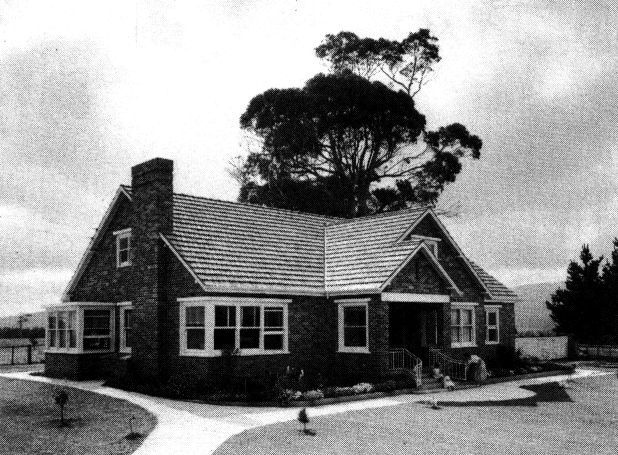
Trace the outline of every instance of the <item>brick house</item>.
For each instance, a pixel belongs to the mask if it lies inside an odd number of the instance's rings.
[[[187,374],[207,380],[220,374],[225,365],[221,353],[235,350],[235,375],[252,378],[290,366],[330,377],[376,378],[392,370],[418,367],[439,355],[442,360],[459,359],[468,351],[489,359],[496,356],[500,346],[513,347],[515,334],[514,309],[517,296],[466,257],[431,208],[421,207],[356,219],[339,219],[247,204],[229,202],[173,193],[173,161],[157,158],[133,167],[131,186],[120,186],[65,292],[62,303],[48,308],[45,374],[58,377],[103,376],[129,362],[138,374],[164,379]]]

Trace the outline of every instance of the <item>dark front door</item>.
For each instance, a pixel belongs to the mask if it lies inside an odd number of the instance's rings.
[[[407,303],[391,303],[389,314],[389,337],[390,347],[395,348],[405,348],[415,354],[420,356],[426,346],[438,346],[438,311],[434,309],[421,307],[421,304]]]
[[[424,341],[422,336],[423,332],[423,319],[422,321],[420,310],[409,303],[391,303],[389,314],[389,339],[390,347],[397,348],[404,348],[413,353],[419,353]]]

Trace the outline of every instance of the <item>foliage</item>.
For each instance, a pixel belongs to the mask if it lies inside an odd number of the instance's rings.
[[[595,343],[612,343],[618,341],[618,334],[615,329],[618,324],[618,239],[615,239],[610,260],[601,268],[603,256],[595,259],[590,250],[588,245],[583,245],[579,262],[572,261],[569,265],[567,271],[567,277],[564,288],[559,288],[551,297],[551,302],[545,302],[551,312],[551,316],[557,325],[556,331],[574,336],[577,341]]]
[[[45,329],[41,327],[33,328],[24,328],[20,330],[18,327],[0,327],[0,338],[6,339],[23,338],[33,339],[34,338],[45,338]]]
[[[425,130],[426,118],[417,110],[413,99],[431,68],[439,59],[436,39],[426,30],[419,30],[400,42],[384,40],[361,39],[348,32],[327,36],[325,41],[315,52],[332,64],[332,74],[319,74],[310,79],[303,88],[270,89],[254,97],[240,119],[241,127],[257,140],[258,146],[250,150],[246,159],[235,165],[232,174],[241,184],[240,201],[335,216],[351,217],[404,208],[414,204],[434,204],[447,184],[454,182],[462,167],[461,160],[465,157],[479,159],[483,141],[458,122],[429,132]],[[390,84],[403,90],[396,91],[379,81],[370,79],[379,70]]]
[[[344,31],[334,35],[328,34],[321,45],[316,48],[316,55],[330,64],[332,73],[352,72],[364,78],[382,77],[392,86],[402,89],[412,97],[418,93],[427,81],[427,77],[433,70],[433,66],[440,61],[438,39],[430,33],[429,29],[419,29],[400,41],[384,39],[360,38],[352,32]]]
[[[352,387],[354,391],[355,394],[369,393],[373,391],[373,385],[369,383],[360,383],[358,384],[357,384]]]
[[[321,390],[317,389],[319,390],[312,390],[305,392],[302,394],[302,398],[308,401],[316,401],[316,400],[324,398],[324,394]]]

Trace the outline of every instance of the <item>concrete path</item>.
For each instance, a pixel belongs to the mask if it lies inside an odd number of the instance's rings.
[[[138,455],[179,454],[211,454],[228,438],[245,430],[257,427],[296,419],[299,408],[265,408],[221,406],[159,398],[102,386],[102,381],[74,381],[53,379],[40,376],[32,376],[27,372],[0,373],[1,377],[42,382],[85,390],[128,401],[146,409],[155,415],[158,420],[156,427],[134,454]],[[477,388],[444,392],[428,395],[403,395],[392,397],[329,405],[308,409],[311,417],[342,413],[351,411],[425,401],[432,399],[448,401],[499,401],[534,396],[533,392],[520,388],[521,385],[560,381],[615,373],[590,369],[579,369],[572,375],[555,376],[516,381],[489,385]]]

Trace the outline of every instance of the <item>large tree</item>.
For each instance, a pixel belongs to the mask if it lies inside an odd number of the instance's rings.
[[[413,98],[422,85],[424,76],[439,59],[437,46],[428,31],[421,30],[400,43],[365,39],[364,44],[349,34],[329,35],[316,53],[331,63],[331,74],[317,74],[301,88],[271,89],[253,98],[241,118],[241,127],[259,140],[259,144],[235,170],[235,175],[241,183],[239,200],[330,215],[354,217],[382,211],[399,209],[417,203],[435,203],[446,184],[454,181],[462,166],[461,159],[465,157],[479,158],[482,141],[457,122],[430,132],[425,130],[425,117],[417,111]],[[378,80],[369,80],[378,69],[399,79],[388,78],[395,90]]]
[[[573,261],[568,265],[565,287],[557,290],[551,297],[551,302],[546,302],[552,318],[556,323],[558,332],[573,335],[577,340],[585,342],[601,342],[616,337],[615,329],[616,315],[616,296],[615,292],[618,287],[618,244],[615,240],[612,261],[605,265],[602,272],[600,267],[603,260],[602,256],[597,259],[593,257],[588,246],[584,244],[580,256],[580,262]]]

